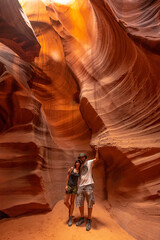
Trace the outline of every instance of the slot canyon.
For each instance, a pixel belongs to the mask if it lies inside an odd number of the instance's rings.
[[[88,159],[93,159],[95,155],[94,146],[98,147],[100,159],[93,169],[94,189],[97,207],[101,208],[104,203],[103,214],[113,219],[132,239],[143,240],[160,240],[160,234],[160,0],[18,0],[0,0],[0,219],[0,232],[3,227],[9,230],[14,219],[20,221],[26,214],[31,220],[34,216],[38,219],[39,214],[58,214],[56,207],[65,208],[63,202],[68,168],[72,167],[80,152],[84,152]],[[120,240],[117,233],[117,238],[110,238],[104,233],[102,238]],[[18,240],[27,240],[30,238],[14,238]],[[4,234],[3,240],[10,239]],[[67,208],[63,216],[67,218]],[[55,237],[46,239],[61,240]],[[104,240],[96,235],[98,240]],[[31,238],[37,240],[41,238]],[[75,238],[65,238],[70,240]]]

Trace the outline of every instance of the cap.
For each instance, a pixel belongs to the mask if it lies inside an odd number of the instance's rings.
[[[80,153],[78,157],[79,160],[81,157],[85,157],[87,160],[87,156],[83,153]]]

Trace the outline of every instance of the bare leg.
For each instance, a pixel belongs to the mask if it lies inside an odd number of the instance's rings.
[[[92,215],[92,208],[88,208],[88,219],[91,219]]]
[[[80,206],[82,207],[79,207],[81,217],[84,217],[84,206]]]
[[[72,194],[66,194],[64,201],[64,203],[69,210],[70,208],[69,199],[71,195]]]
[[[70,203],[70,216],[72,216],[74,208],[74,205],[75,195],[72,194],[71,196]]]

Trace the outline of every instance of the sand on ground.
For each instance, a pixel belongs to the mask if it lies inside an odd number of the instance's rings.
[[[51,212],[44,213],[28,216],[30,215],[8,219],[4,219],[0,220],[0,239],[3,240],[64,240],[107,240],[135,240],[135,238],[133,237],[118,225],[111,217],[105,207],[103,203],[97,202],[96,203],[93,209],[92,228],[90,231],[86,231],[86,224],[84,223],[78,228],[75,223],[78,219],[79,215],[79,209],[75,207],[74,212],[73,225],[69,228],[67,224],[68,216],[68,211],[64,204],[62,199],[55,206]],[[85,218],[87,215],[87,207],[85,204]]]

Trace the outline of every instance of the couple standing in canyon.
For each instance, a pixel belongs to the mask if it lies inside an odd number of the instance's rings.
[[[88,216],[86,225],[86,229],[88,232],[91,228],[91,221],[93,205],[95,202],[93,189],[94,191],[94,183],[92,175],[92,168],[95,164],[95,163],[99,161],[99,154],[98,147],[95,147],[96,155],[94,159],[88,160],[87,161],[87,157],[84,153],[80,153],[74,165],[74,167],[71,167],[68,171],[67,179],[65,188],[66,192],[64,203],[67,207],[69,210],[69,215],[68,226],[72,226],[72,215],[73,215],[75,196],[76,198],[76,206],[79,207],[80,215],[81,216],[77,222],[76,221],[76,226],[80,226],[85,221],[84,214],[84,201],[86,197],[86,199],[88,207]],[[79,187],[78,184],[78,178],[79,180]]]

